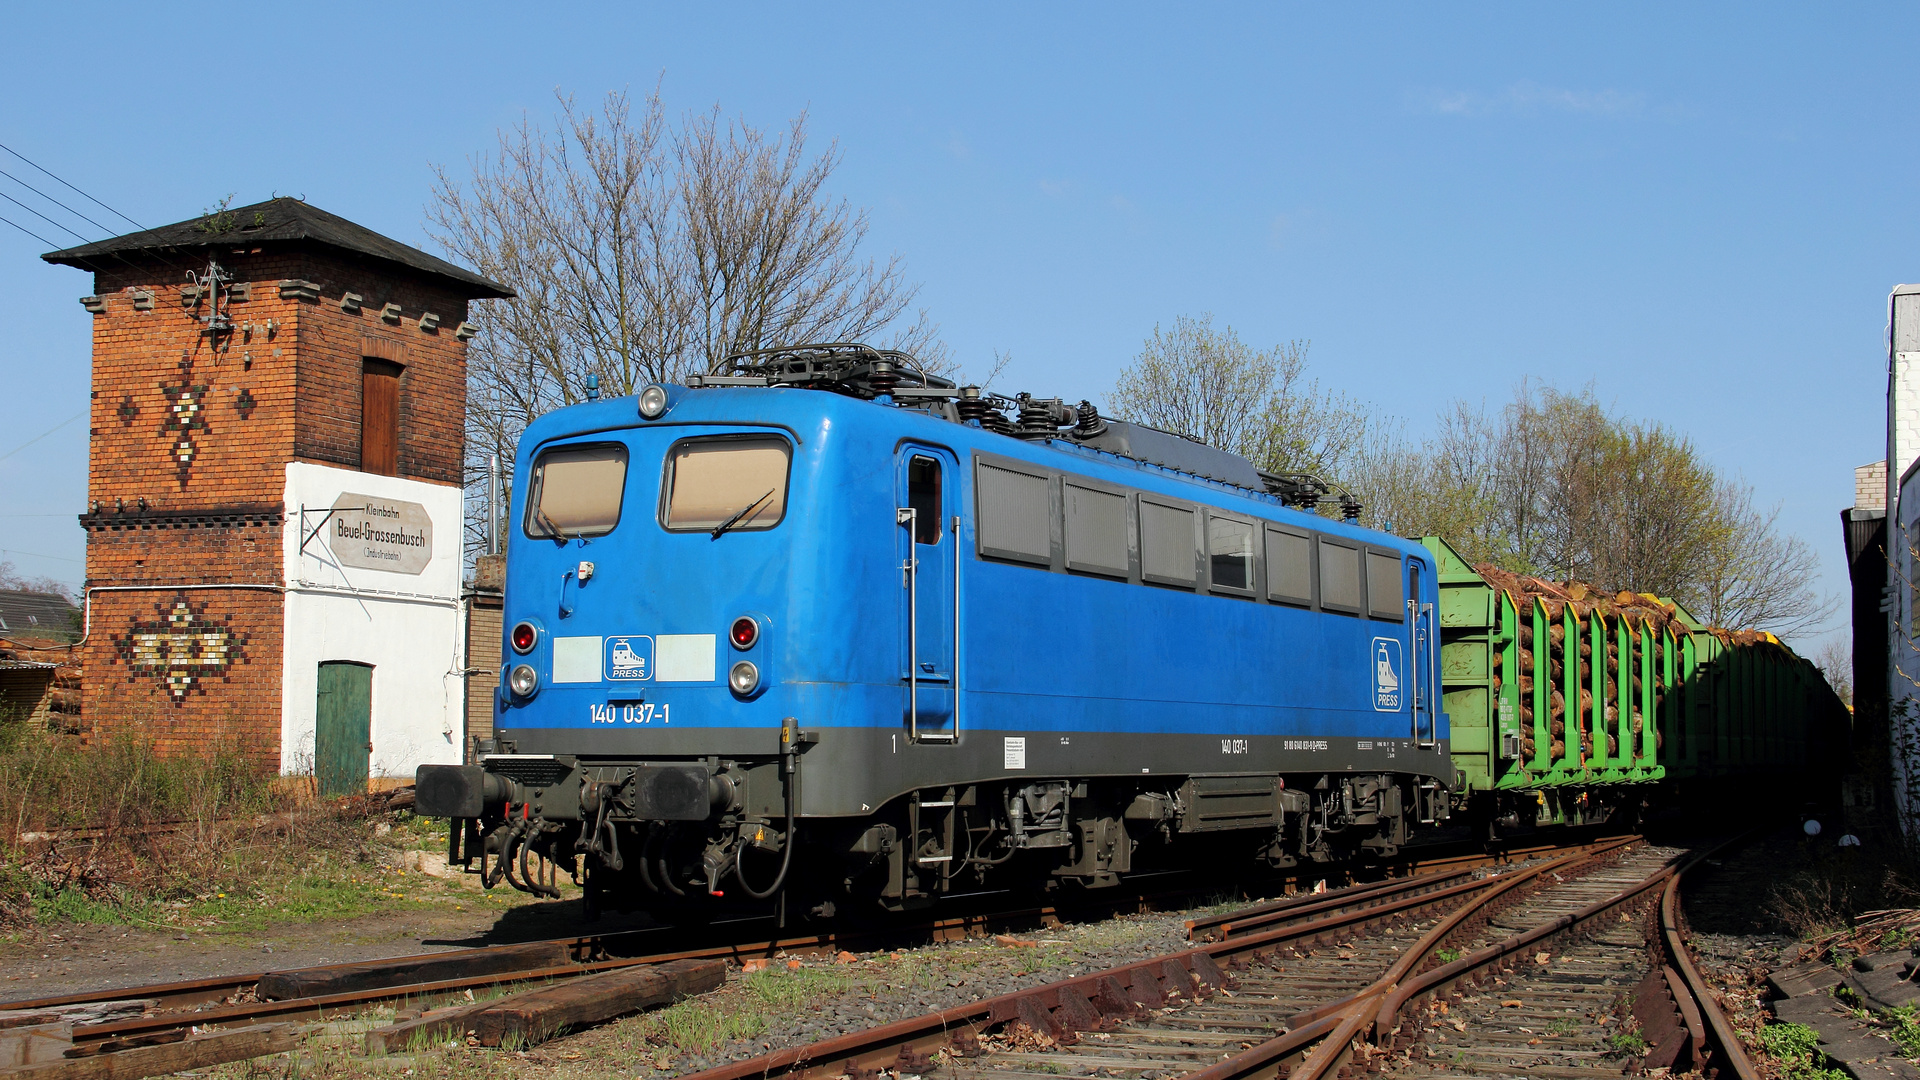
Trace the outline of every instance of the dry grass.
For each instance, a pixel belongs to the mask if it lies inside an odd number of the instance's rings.
[[[1771,912],[1793,933],[1805,941],[1845,935],[1872,917],[1895,909],[1911,908],[1920,898],[1920,868],[1909,853],[1891,846],[1838,848],[1812,844],[1799,866],[1773,884],[1769,901]]]
[[[374,821],[385,804],[364,799],[312,804],[250,764],[230,747],[213,746],[198,754],[159,756],[150,745],[129,738],[84,749],[65,737],[16,723],[0,727],[0,926],[69,921],[174,924],[185,908],[217,921],[264,902],[300,907],[303,895],[353,878],[352,870],[378,860]],[[338,909],[342,896],[318,903],[322,911]]]

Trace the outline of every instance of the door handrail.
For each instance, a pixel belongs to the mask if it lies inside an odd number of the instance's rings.
[[[902,567],[906,580],[908,596],[908,634],[907,667],[909,690],[910,741],[919,742],[917,718],[917,674],[918,670],[917,629],[917,507],[896,507],[896,526],[907,526],[907,555]]]

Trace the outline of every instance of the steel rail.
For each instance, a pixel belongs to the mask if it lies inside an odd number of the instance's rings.
[[[1401,1016],[1409,1004],[1423,997],[1438,997],[1471,979],[1477,984],[1512,966],[1512,957],[1549,940],[1582,933],[1591,921],[1640,900],[1655,889],[1661,889],[1661,942],[1679,970],[1682,986],[1666,981],[1677,1009],[1682,1013],[1699,1046],[1719,1051],[1718,1067],[1728,1069],[1738,1080],[1759,1080],[1759,1074],[1745,1054],[1735,1032],[1692,961],[1681,935],[1678,917],[1679,884],[1685,872],[1726,847],[1743,840],[1744,836],[1724,841],[1685,860],[1672,860],[1639,882],[1567,915],[1524,931],[1376,993],[1364,992],[1336,1007],[1343,1024],[1317,1046],[1303,1063],[1289,1074],[1291,1080],[1324,1080],[1347,1062],[1358,1038],[1377,1044],[1385,1040],[1387,1052],[1397,1051],[1422,1035],[1423,1023],[1403,1024]],[[1262,1074],[1251,1069],[1231,1072],[1210,1070],[1187,1080],[1242,1080]],[[1424,956],[1432,947],[1426,940],[1408,952]]]
[[[1283,1060],[1303,1048],[1296,1034],[1316,1023],[1337,1024],[1301,1065],[1290,1072],[1290,1078],[1321,1077],[1343,1062],[1352,1039],[1362,1034],[1370,1013],[1367,1006],[1392,992],[1427,957],[1470,919],[1487,914],[1492,903],[1539,879],[1543,874],[1612,855],[1642,838],[1636,836],[1594,845],[1587,850],[1492,880],[1493,887],[1475,901],[1452,912],[1411,946],[1378,980],[1356,994],[1291,1018],[1285,1033],[1188,1076],[1186,1080],[1245,1080],[1276,1075]]]
[[[1679,891],[1683,876],[1715,853],[1749,837],[1750,833],[1697,855],[1671,877],[1662,895],[1659,914],[1661,938],[1669,964],[1666,985],[1696,1045],[1719,1057],[1713,1063],[1725,1074],[1730,1071],[1736,1080],[1760,1080],[1760,1072],[1746,1053],[1735,1029],[1695,963],[1684,936]],[[1676,970],[1684,987],[1674,987],[1671,975]]]
[[[686,931],[668,926],[608,933],[499,943],[494,945],[160,983],[76,992],[0,1002],[0,1010],[38,1010],[133,999],[158,998],[161,1007],[180,1007],[211,1003],[247,990],[270,975],[302,975],[381,965],[405,967],[423,963],[444,963],[508,948],[559,943],[581,964],[611,957],[631,949],[650,949],[649,939],[684,938]],[[1203,887],[1152,893],[1132,893],[1074,907],[1047,905],[969,912],[899,925],[832,929],[819,934],[724,943],[701,951],[633,952],[619,958],[657,960],[722,956],[736,960],[788,951],[822,950],[899,937],[930,935],[936,940],[951,940],[985,932],[997,924],[1070,917],[1104,908],[1146,907],[1189,899],[1206,891]],[[770,920],[761,918],[720,925],[742,926]],[[389,987],[397,992],[412,984],[397,981]],[[505,978],[521,973],[499,972]]]
[[[1025,989],[805,1045],[785,1048],[690,1075],[686,1080],[743,1080],[852,1074],[854,1068],[898,1067],[911,1072],[925,1071],[927,1054],[944,1047],[976,1045],[978,1031],[1017,1020],[1058,1040],[1072,1030],[1089,1030],[1103,1016],[1132,1016],[1167,1002],[1164,986],[1185,994],[1200,988],[1223,989],[1230,983],[1218,961],[1413,914],[1458,899],[1469,912],[1485,899],[1476,893],[1503,894],[1547,871],[1566,869],[1639,841],[1637,836],[1609,841],[1510,875],[1456,883],[1425,877],[1402,878],[1388,886],[1363,886],[1354,911],[1332,915],[1317,903],[1295,924],[1210,942],[1193,949],[1121,965],[1106,970]],[[1262,1051],[1274,1062],[1336,1031],[1346,1018],[1337,1006],[1353,1003],[1351,999],[1293,1018],[1287,1032],[1240,1057]],[[1399,963],[1410,963],[1421,954],[1416,947]],[[1389,886],[1403,895],[1384,895]]]
[[[386,963],[397,967],[429,962],[457,961],[461,956],[476,956],[498,948],[557,943],[564,945],[577,960],[585,962],[634,948],[647,949],[646,938],[679,936],[684,931],[663,927],[568,937],[509,942],[471,948],[140,985],[0,1001],[0,1010],[38,1010],[134,999],[157,999],[157,1008],[176,1009],[214,1003],[249,990],[268,975],[308,974]],[[749,942],[731,946],[750,958],[758,950],[769,956],[780,949],[827,948],[829,938],[842,947],[873,939],[931,934],[938,940],[950,940],[989,930],[994,924],[1038,920],[1044,922],[1098,910],[1139,905],[1144,909],[1205,895],[1208,885],[1157,892],[1135,892],[1068,908],[1055,904],[966,913],[915,924],[827,932],[813,937]],[[1417,849],[1402,853],[1411,856],[1388,866],[1405,874],[1377,884],[1349,886],[1318,894],[1299,894],[1276,901],[1188,922],[1189,935],[1201,939],[1212,929],[1247,914],[1318,902],[1338,904],[1337,897],[1351,895],[1351,889],[1368,888],[1384,892],[1404,886],[1406,881],[1444,871],[1495,865],[1552,852],[1580,850],[1578,846],[1538,845],[1485,854],[1465,854],[1423,858]],[[394,983],[391,989],[403,991],[408,983]],[[634,952],[634,958],[653,954]]]
[[[647,951],[610,960],[607,955],[657,937],[678,936],[679,930],[660,928],[526,942],[267,972],[83,992],[0,1003],[0,1010],[46,1010],[67,1006],[152,998],[174,1006],[213,1004],[251,989],[267,975],[312,974],[385,965],[402,968],[421,963],[447,963],[492,952],[495,948],[556,943],[564,945],[577,960],[574,965],[503,971],[468,977],[426,981],[399,981],[329,994],[156,1013],[132,1019],[75,1027],[75,1039],[85,1041],[146,1035],[190,1025],[332,1010],[386,1000],[440,995],[526,981],[561,979],[618,968],[686,959],[728,959],[736,962],[784,953],[815,954],[837,952],[849,946],[918,935],[937,940],[957,940],[987,932],[1000,923],[1056,919],[1106,907],[1151,906],[1159,902],[1192,898],[1196,891],[1183,889],[1157,894],[1135,894],[1071,909],[1053,905],[968,913],[906,925],[830,930],[819,934],[724,943],[689,950]]]
[[[923,935],[942,941],[974,936],[1002,922],[1056,919],[1106,907],[1150,906],[1170,898],[1189,898],[1203,890],[1183,889],[1157,895],[1137,894],[1071,909],[1052,906],[969,913],[910,925],[859,929],[657,952],[650,950],[613,959],[607,955],[677,931],[665,928],[511,943],[515,946],[560,942],[577,959],[573,964],[427,981],[398,982],[296,998],[203,1006],[248,991],[268,974],[289,975],[363,968],[402,967],[420,963],[448,963],[506,946],[451,950],[376,961],[353,961],[271,973],[263,972],[2,1002],[0,1008],[35,1009],[154,997],[168,1004],[201,1004],[201,1008],[77,1026],[73,1037],[82,1044],[154,1035],[192,1025],[226,1023],[303,1014],[324,1015],[379,1001],[436,997],[509,984],[560,979],[681,959],[750,959],[784,953],[832,953],[864,940]],[[1228,940],[1174,957],[1147,962],[1146,968],[1170,959],[1206,984],[1216,970],[1211,959],[1371,923],[1473,894],[1490,882],[1463,880],[1469,871],[1462,861],[1491,862],[1512,856],[1510,852],[1478,857],[1456,856],[1437,861],[1457,869],[1433,874],[1413,873],[1390,881],[1286,898],[1276,904],[1258,905],[1258,920],[1219,919],[1219,930]],[[1625,840],[1574,846],[1572,855],[1521,873],[1528,878],[1545,868],[1563,865],[1593,850],[1619,847]],[[989,1011],[1011,1007],[1017,1011],[991,1017],[990,1022],[1004,1022],[1018,1013],[1018,1000],[1036,993],[1027,989],[989,1003]],[[1145,984],[1164,977],[1165,971],[1148,971]],[[1114,970],[1127,975],[1143,965],[1127,965]],[[1291,925],[1264,930],[1283,917]]]
[[[1394,865],[1408,872],[1370,885],[1356,884],[1345,889],[1372,888],[1388,891],[1412,877],[1450,874],[1494,866],[1506,866],[1543,856],[1551,858],[1597,850],[1614,842],[1606,838],[1570,844],[1538,844],[1492,851],[1422,858]],[[1230,936],[1234,927],[1246,926],[1268,913],[1282,911],[1332,895],[1331,891],[1323,894],[1298,894],[1216,915],[1190,920],[1186,925],[1190,940],[1218,940],[1220,935]],[[1453,847],[1449,844],[1435,847]]]

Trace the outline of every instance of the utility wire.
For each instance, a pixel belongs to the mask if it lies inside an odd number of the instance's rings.
[[[107,227],[21,180],[4,170],[0,170],[0,176],[4,176],[30,191],[79,218],[87,222],[108,235],[112,235],[112,230]]]
[[[89,238],[39,211],[4,192],[0,192],[0,197],[24,209],[45,221],[79,239],[84,243],[92,243]]]
[[[142,230],[149,231],[147,227],[88,193],[8,146],[0,143],[0,150],[3,150],[87,199]],[[112,230],[45,194],[8,173],[0,172],[3,175],[45,199],[64,209],[99,229],[111,238]],[[147,253],[152,255],[172,269],[183,270],[184,268],[156,250],[149,249]],[[138,269],[137,265],[118,252],[111,252],[117,259],[128,266]],[[79,233],[56,222],[52,222],[68,233],[81,238],[83,242],[91,242]],[[8,199],[48,221],[53,220],[10,197]],[[51,247],[60,246],[24,229],[20,229]],[[15,224],[9,221],[8,224]]]
[[[147,227],[101,201],[4,144],[0,144],[0,148],[65,186],[138,228],[145,230]]]
[[[0,454],[0,461],[5,460],[43,439],[85,415],[87,411],[82,410],[39,435],[9,451],[5,454]]]
[[[0,217],[1,221],[30,236],[49,248],[56,248],[60,245],[46,239],[5,217]]]
[[[11,554],[16,554],[67,562],[84,563],[84,559],[50,555],[25,551],[17,549],[0,549],[0,556]]]

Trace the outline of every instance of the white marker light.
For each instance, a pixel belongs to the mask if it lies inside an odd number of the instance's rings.
[[[760,675],[755,665],[749,661],[741,660],[730,667],[728,679],[730,686],[735,693],[744,696],[752,693],[759,685]]]
[[[664,387],[656,384],[649,386],[639,394],[638,411],[642,417],[649,420],[657,419],[667,411],[669,401],[667,392]]]
[[[509,676],[509,687],[515,696],[524,698],[532,696],[538,690],[539,680],[536,670],[530,665],[522,664],[514,667]]]

